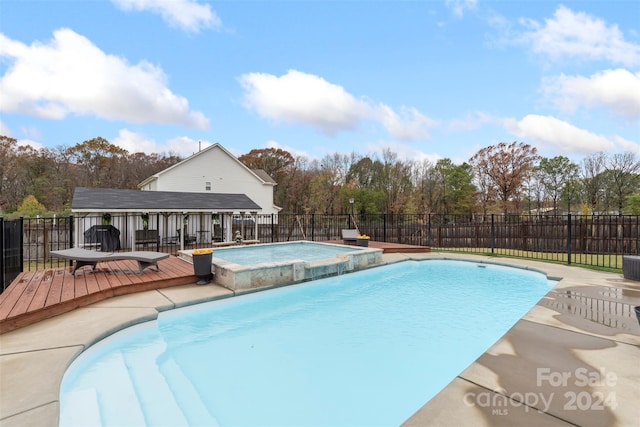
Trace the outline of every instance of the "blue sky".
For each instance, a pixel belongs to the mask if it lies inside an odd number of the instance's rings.
[[[449,158],[458,163],[468,160],[478,149],[500,142],[521,141],[535,146],[544,157],[563,155],[578,161],[590,153],[631,151],[640,155],[640,2],[633,0],[571,1],[396,0],[382,1],[276,1],[116,0],[110,1],[0,0],[0,133],[37,148],[69,146],[100,136],[132,152],[175,152],[185,156],[210,143],[218,142],[238,156],[256,148],[277,147],[314,160],[335,153],[372,154],[390,148],[400,159],[415,160]]]

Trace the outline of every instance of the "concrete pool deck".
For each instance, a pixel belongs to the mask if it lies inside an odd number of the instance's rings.
[[[458,259],[535,269],[562,280],[497,342],[403,424],[407,426],[455,426],[459,425],[516,426],[623,426],[638,425],[640,421],[640,406],[637,401],[640,391],[640,327],[632,307],[640,305],[640,283],[624,279],[622,275],[527,260],[444,253],[384,254],[383,263],[391,263],[411,259]],[[125,327],[157,318],[160,311],[233,296],[233,292],[218,285],[184,285],[112,298],[0,335],[0,426],[56,426],[58,422],[60,384],[65,371],[74,358],[92,344]],[[469,325],[469,333],[473,333],[473,325]]]

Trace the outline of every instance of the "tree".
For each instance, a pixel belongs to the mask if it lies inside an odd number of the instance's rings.
[[[557,156],[552,158],[542,158],[535,170],[537,177],[543,186],[547,194],[552,200],[554,212],[557,212],[557,203],[566,188],[567,184],[571,182],[577,178],[579,169],[577,165],[571,162],[567,157],[561,156]]]
[[[566,201],[567,205],[567,210],[570,214],[572,210],[572,203],[574,203],[573,206],[582,211],[582,207],[580,195],[583,191],[582,181],[577,178],[573,178],[565,184],[562,190],[561,196],[562,200]]]
[[[473,209],[473,196],[475,192],[475,187],[472,182],[473,178],[470,166],[466,163],[460,165],[456,165],[449,159],[441,159],[436,162],[435,170],[438,177],[439,199],[437,203],[439,207],[438,212],[446,214],[452,213],[457,214],[472,213]]]
[[[407,162],[398,161],[397,155],[388,149],[383,150],[382,169],[382,174],[379,180],[379,186],[374,190],[383,191],[386,196],[386,202],[384,208],[384,212],[397,213],[406,213],[411,192],[413,191],[413,186],[411,180],[411,165]]]
[[[72,161],[78,165],[80,173],[76,177],[77,182],[85,186],[97,187],[106,186],[116,178],[112,174],[112,169],[116,169],[117,164],[123,160],[128,153],[126,150],[112,144],[107,140],[101,137],[93,138],[68,149],[67,153]],[[122,184],[118,183],[114,188],[122,188]],[[116,175],[117,178],[122,175]]]
[[[478,178],[477,182],[484,183],[482,178],[487,177],[491,188],[487,188],[486,192],[493,188],[502,204],[504,215],[508,213],[510,201],[517,201],[516,197],[520,194],[524,182],[533,168],[535,163],[539,158],[536,148],[527,144],[514,142],[510,144],[502,142],[501,143],[481,149],[469,161]]]
[[[629,214],[636,215],[640,215],[640,193],[635,194],[631,195],[627,198],[627,203],[625,207],[625,212]]]
[[[414,196],[418,211],[426,214],[439,212],[438,201],[438,179],[434,164],[428,160],[424,160],[419,162],[414,162],[412,172],[414,188],[416,189]]]
[[[622,212],[624,208],[627,198],[639,189],[640,183],[640,162],[632,152],[614,154],[607,163],[607,167],[609,178],[609,189],[608,193],[612,196],[613,203],[618,212]]]
[[[379,177],[381,170],[381,166],[380,162],[375,162],[368,156],[355,161],[348,170],[346,178],[346,182],[350,185],[356,188],[370,188],[375,185],[375,180]]]
[[[288,151],[277,148],[267,148],[263,149],[253,149],[248,153],[238,157],[238,160],[251,169],[260,169],[264,171],[277,181],[281,175],[287,173],[288,169],[294,164],[295,159]]]
[[[46,207],[37,200],[37,198],[32,195],[28,195],[22,202],[18,207],[17,211],[22,215],[28,217],[32,217],[46,213]]]
[[[16,195],[20,191],[17,189],[19,170],[16,164],[17,155],[17,141],[13,138],[2,136],[0,138],[0,212],[8,210],[15,206],[19,199]]]
[[[277,181],[276,194],[273,202],[278,206],[282,207],[283,212],[292,213],[302,213],[310,209],[310,203],[311,189],[310,191],[311,175],[307,159],[303,157],[300,157],[295,159],[287,174]]]
[[[607,155],[603,152],[599,152],[590,155],[583,159],[581,168],[583,189],[586,202],[592,212],[599,212],[603,196],[603,182],[604,178],[602,174],[605,169],[605,165],[607,161]]]
[[[473,213],[474,207],[474,202],[473,197],[477,189],[473,184],[473,176],[471,166],[466,163],[459,165],[454,165],[447,176],[446,184],[449,189],[450,198],[453,203],[453,214],[469,214]]]

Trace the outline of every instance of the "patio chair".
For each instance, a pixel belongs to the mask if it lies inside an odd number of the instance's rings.
[[[342,235],[343,243],[346,245],[356,245],[357,243],[357,239],[360,234],[359,230],[355,229],[342,229]]]
[[[72,273],[74,276],[77,269],[84,266],[92,266],[94,271],[98,262],[117,260],[135,260],[138,264],[139,272],[142,273],[145,268],[153,266],[159,271],[158,261],[169,257],[169,254],[149,251],[142,251],[124,252],[108,253],[92,251],[81,248],[70,248],[70,249],[51,251],[51,256],[75,261]]]

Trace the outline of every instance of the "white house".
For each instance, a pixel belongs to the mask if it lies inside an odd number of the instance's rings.
[[[131,248],[146,242],[159,245],[178,243],[182,249],[185,244],[205,244],[215,241],[232,241],[238,232],[246,240],[246,232],[258,236],[257,214],[276,215],[281,209],[273,204],[275,182],[265,171],[249,169],[234,156],[219,144],[215,144],[146,179],[138,186],[140,190],[105,189],[97,188],[75,188],[71,211],[77,213],[75,229],[83,233],[76,233],[76,246],[94,243],[87,241],[88,236],[82,234],[101,227],[118,230],[119,237],[112,239],[120,241],[122,247]],[[100,218],[114,214],[113,224],[98,224]],[[84,218],[91,218],[87,223]]]
[[[261,170],[252,170],[247,167],[221,145],[216,143],[204,149],[182,161],[142,181],[137,187],[144,191],[195,192],[202,193],[243,194],[260,206],[260,214],[277,214],[281,209],[273,203],[275,182],[267,173]]]

